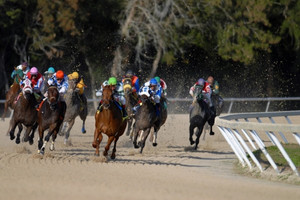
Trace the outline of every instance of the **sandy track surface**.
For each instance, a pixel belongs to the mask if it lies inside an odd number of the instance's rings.
[[[77,119],[70,136],[72,145],[64,146],[63,137],[58,136],[55,145],[55,151],[50,151],[48,145],[44,156],[37,155],[37,132],[32,146],[27,143],[17,144],[6,136],[9,121],[0,122],[0,177],[0,199],[72,199],[72,200],[93,198],[100,199],[168,199],[172,200],[181,199],[256,199],[270,199],[274,200],[279,199],[300,200],[300,187],[298,186],[241,176],[235,173],[233,169],[233,164],[237,159],[221,134],[214,128],[216,135],[212,136],[206,133],[205,140],[201,139],[198,151],[193,151],[189,144],[188,137],[188,115],[170,115],[158,134],[158,146],[153,148],[148,141],[142,155],[138,150],[133,148],[132,143],[125,134],[120,139],[117,146],[116,160],[94,157],[94,150],[92,145],[94,126],[94,117],[88,117],[86,126],[87,134],[81,134],[81,121]],[[107,139],[105,135],[100,148],[102,154]]]

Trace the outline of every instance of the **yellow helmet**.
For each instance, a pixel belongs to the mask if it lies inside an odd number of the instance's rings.
[[[73,71],[72,76],[74,79],[78,79],[79,77],[79,76],[78,72],[74,72]]]

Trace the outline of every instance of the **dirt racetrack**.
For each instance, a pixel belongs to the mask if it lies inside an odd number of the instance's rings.
[[[128,199],[132,200],[139,199],[179,200],[188,199],[201,199],[205,200],[216,199],[237,199],[274,200],[279,199],[300,200],[300,186],[275,182],[238,175],[233,169],[236,158],[229,146],[215,127],[216,136],[205,135],[205,140],[201,139],[198,151],[193,151],[189,144],[188,137],[188,115],[169,115],[167,121],[158,134],[158,146],[153,148],[148,141],[142,155],[138,150],[133,148],[132,143],[125,134],[118,141],[116,159],[104,161],[103,156],[99,158],[94,157],[94,149],[92,145],[94,126],[94,117],[88,117],[86,126],[87,134],[81,134],[81,122],[78,117],[71,133],[71,145],[67,146],[63,145],[63,137],[58,136],[55,145],[55,151],[50,152],[48,143],[45,155],[41,156],[37,154],[37,144],[38,136],[37,131],[32,146],[27,143],[17,144],[6,136],[9,121],[0,122],[1,133],[0,138],[0,200],[28,199],[32,200],[37,199],[68,199],[72,200],[83,199]],[[100,148],[102,154],[107,139],[105,135]]]

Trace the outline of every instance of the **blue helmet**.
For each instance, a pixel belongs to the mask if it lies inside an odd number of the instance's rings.
[[[157,85],[157,82],[155,78],[152,78],[150,81],[150,85]]]
[[[205,82],[206,81],[202,78],[200,78],[197,83],[199,84],[197,85],[201,85],[204,86]]]
[[[55,69],[53,67],[49,67],[47,72],[53,74],[55,73]]]

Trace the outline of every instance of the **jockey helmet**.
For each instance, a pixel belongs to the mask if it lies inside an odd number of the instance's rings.
[[[117,83],[117,79],[114,77],[110,77],[108,81],[108,84],[111,85],[116,85]]]
[[[59,79],[63,79],[64,77],[64,72],[62,70],[58,70],[56,73],[56,78]]]
[[[78,79],[79,77],[79,76],[78,72],[73,72],[72,75],[73,80],[74,79]]]
[[[47,72],[49,73],[47,74],[54,74],[55,73],[55,69],[53,67],[49,67]]]
[[[204,86],[205,82],[206,81],[202,78],[200,78],[197,83],[198,83],[198,85]]]
[[[157,79],[156,80],[159,85],[160,81],[160,77],[157,76],[153,78]]]
[[[152,78],[150,81],[150,86],[151,86],[155,85],[156,87],[157,83],[157,82],[155,78]]]
[[[213,84],[214,80],[215,79],[211,76],[210,75],[207,79],[207,81],[211,86]]]
[[[125,76],[129,78],[133,76],[133,71],[132,70],[128,70],[125,75]]]
[[[37,75],[38,73],[38,69],[36,67],[32,67],[30,70],[30,74],[33,75]]]

